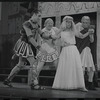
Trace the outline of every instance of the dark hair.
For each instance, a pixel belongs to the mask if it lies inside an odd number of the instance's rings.
[[[33,13],[38,14],[39,10],[37,8],[35,9],[31,9],[33,8],[27,10],[28,13],[32,13],[35,14]]]
[[[31,16],[30,13],[26,13],[24,16],[24,19],[25,21],[30,19]]]
[[[37,14],[38,12],[38,2],[30,2],[29,5],[27,12],[31,13],[35,14],[33,13]]]

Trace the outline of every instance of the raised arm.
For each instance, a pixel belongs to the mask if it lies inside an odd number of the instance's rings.
[[[76,35],[75,33],[76,37],[78,37],[82,39],[86,37],[91,33],[88,31],[84,34],[82,34],[80,30],[81,24],[82,23],[77,23],[76,26]],[[84,30],[83,29],[83,31],[84,31]]]
[[[91,33],[87,32],[84,34],[83,34],[80,32],[79,32],[77,37],[81,38],[82,39],[83,39],[89,35]]]
[[[61,36],[60,32],[61,34],[61,29],[59,29],[55,27],[54,29],[55,31],[55,35],[51,35],[52,38],[55,39],[59,39]]]

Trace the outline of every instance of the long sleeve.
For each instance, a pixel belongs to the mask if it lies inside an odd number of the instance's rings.
[[[83,35],[79,32],[81,31],[80,27],[81,29],[81,23],[80,22],[75,25],[76,27],[75,35],[78,37],[80,37],[80,35]]]

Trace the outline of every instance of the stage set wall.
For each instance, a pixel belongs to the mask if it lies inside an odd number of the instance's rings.
[[[20,35],[19,32],[24,19],[24,14],[26,10],[20,6],[20,3],[22,2],[1,2],[0,5],[1,8],[0,11],[1,9],[0,20],[1,18],[0,23],[0,68],[8,68],[13,67],[15,66],[11,66],[11,58],[14,53],[13,50],[14,45],[18,39]]]
[[[100,69],[100,32],[100,3],[98,2],[38,2],[38,8],[42,10],[41,27],[41,28],[45,27],[43,25],[46,18],[50,17],[51,18],[54,20],[54,25],[59,28],[60,25],[63,17],[66,15],[69,15],[73,17],[75,22],[76,23],[80,21],[82,16],[85,15],[91,16],[90,17],[92,22],[90,22],[96,26],[95,42],[92,45],[92,51],[95,64],[96,67],[99,71]],[[24,13],[25,15],[26,10],[20,6],[20,3],[22,2],[2,2],[1,5],[1,12],[0,29],[0,67],[11,67],[10,65],[11,57],[13,54],[13,47],[16,41],[18,40],[19,36],[19,31],[23,22],[24,18]]]
[[[44,20],[49,17],[53,19],[55,23],[55,26],[59,28],[60,25],[62,21],[62,19],[65,15],[69,15],[73,17],[74,18],[74,22],[76,23],[81,21],[81,17],[85,15],[89,16],[91,19],[91,24],[95,25],[94,43],[91,44],[91,50],[93,57],[93,58],[95,65],[96,69],[100,70],[100,2],[39,2],[39,8],[42,9],[41,27],[43,28]]]

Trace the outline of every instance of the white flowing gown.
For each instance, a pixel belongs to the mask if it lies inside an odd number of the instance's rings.
[[[84,77],[82,66],[80,55],[78,50],[76,46],[75,45],[76,43],[75,38],[75,34],[69,33],[71,32],[64,31],[62,32],[61,33],[61,39],[66,42],[71,44],[70,46],[64,47],[62,49],[59,59],[58,67],[57,68],[56,73],[53,84],[52,88],[59,89],[68,89],[66,90],[73,89],[81,89],[85,88]]]

